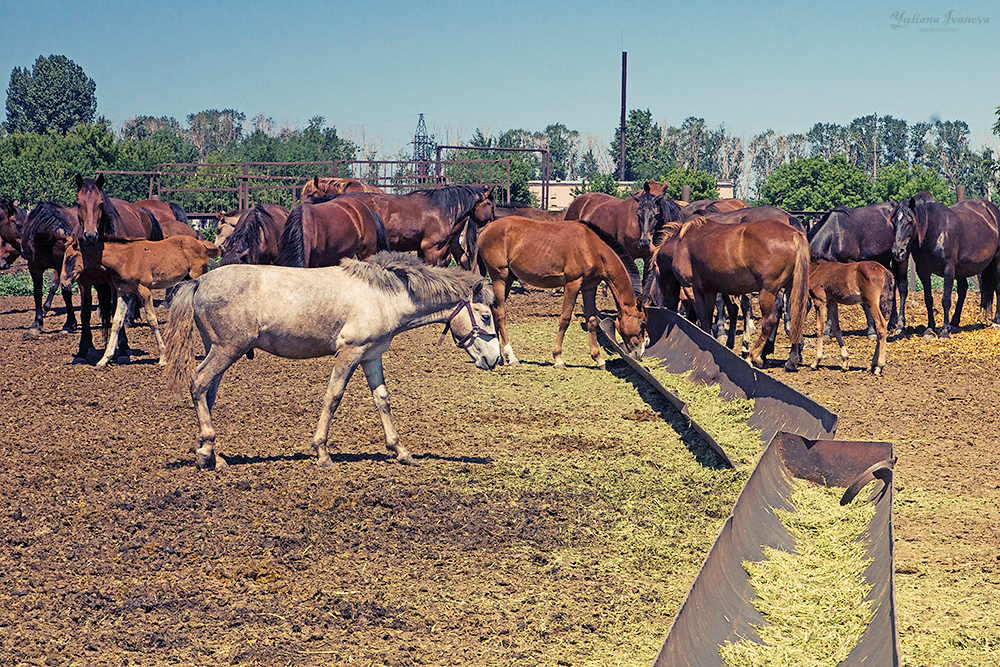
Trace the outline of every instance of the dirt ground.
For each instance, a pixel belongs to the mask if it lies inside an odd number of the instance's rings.
[[[237,363],[224,378],[216,413],[219,447],[233,466],[223,473],[198,472],[191,446],[196,428],[189,397],[166,392],[148,327],[132,328],[133,363],[101,370],[69,363],[77,338],[58,333],[63,310],[49,314],[40,339],[22,338],[32,316],[31,298],[0,297],[0,447],[0,665],[179,664],[597,664],[574,639],[560,643],[566,628],[597,630],[616,612],[628,623],[655,616],[658,621],[647,650],[625,657],[624,664],[648,665],[727,510],[705,509],[712,522],[664,599],[628,598],[641,608],[619,609],[626,594],[580,568],[561,567],[551,555],[572,525],[585,536],[589,520],[569,498],[524,494],[515,505],[478,492],[469,471],[524,453],[497,445],[496,434],[546,414],[544,394],[528,391],[549,360],[543,358],[516,375],[500,368],[492,377],[527,385],[522,405],[494,406],[486,397],[458,396],[448,377],[477,372],[454,349],[435,348],[436,326],[399,336],[385,359],[396,425],[421,464],[412,468],[390,463],[363,378],[355,377],[335,420],[334,469],[319,471],[307,447],[329,371],[329,361],[290,362],[265,355]],[[848,324],[853,369],[846,373],[832,366],[789,374],[776,367],[769,372],[840,414],[838,438],[893,442],[897,457],[895,530],[899,627],[904,665],[998,665],[1000,602],[1000,491],[998,446],[1000,337],[976,324],[947,341],[923,342],[915,337],[891,342],[883,379],[864,373],[873,347]],[[554,331],[560,300],[540,289],[510,299],[511,317],[525,325],[537,319]],[[519,545],[520,571],[509,567],[485,584],[473,574],[499,565],[499,550],[510,541]],[[518,601],[492,617],[470,612],[471,597]],[[511,645],[510,636],[524,637],[526,625],[543,648]],[[922,307],[911,294],[910,321],[923,322]],[[623,439],[637,422],[619,420]],[[576,607],[547,596],[573,596]],[[454,480],[464,474],[470,479],[460,490]],[[970,303],[966,322],[979,319]],[[551,446],[570,446],[562,435]],[[810,336],[804,358],[813,358]],[[462,399],[472,408],[452,409]]]

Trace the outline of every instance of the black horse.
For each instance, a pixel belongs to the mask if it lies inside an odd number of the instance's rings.
[[[891,201],[857,208],[837,207],[823,216],[807,233],[813,259],[841,262],[877,261],[891,271],[894,277],[901,300],[905,300],[907,292],[906,275],[906,263],[893,261],[892,250],[895,234],[890,216],[896,203]],[[894,291],[892,309],[888,325],[890,332],[897,329],[897,310],[896,291]],[[876,337],[874,323],[870,313],[865,310],[869,337]]]
[[[895,206],[890,217],[895,233],[895,239],[892,250],[893,259],[904,264],[911,254],[924,290],[924,300],[928,315],[928,324],[924,337],[934,337],[935,331],[931,274],[944,277],[944,291],[942,299],[943,320],[941,329],[936,333],[943,338],[948,338],[951,331],[957,329],[968,286],[968,277],[982,274],[984,304],[988,294],[991,302],[996,289],[1000,258],[1000,236],[998,232],[999,211],[989,202],[971,200],[957,205],[957,211],[937,201],[928,193],[922,192]],[[949,323],[953,285],[958,280],[958,298],[955,311]],[[900,301],[900,325],[905,327],[905,301]],[[994,317],[994,323],[1000,324],[1000,318]]]

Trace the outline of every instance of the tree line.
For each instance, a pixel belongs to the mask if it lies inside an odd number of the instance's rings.
[[[959,120],[910,123],[890,116],[867,115],[844,125],[817,122],[807,133],[778,134],[769,129],[746,140],[731,133],[724,125],[709,127],[702,118],[689,117],[678,127],[659,127],[649,109],[628,111],[624,136],[624,162],[619,128],[613,130],[610,141],[582,136],[562,123],[549,124],[543,131],[511,129],[492,135],[477,129],[465,144],[481,150],[449,150],[443,156],[449,160],[510,160],[511,200],[535,204],[527,184],[543,175],[540,153],[500,151],[504,148],[547,149],[551,179],[583,181],[580,191],[597,190],[620,194],[618,174],[631,183],[652,180],[669,183],[668,196],[679,198],[681,185],[691,185],[692,198],[717,198],[716,181],[732,181],[737,196],[753,203],[770,203],[791,210],[825,210],[837,205],[855,206],[905,197],[925,189],[943,201],[954,201],[956,186],[963,185],[967,196],[998,200],[998,156],[990,147],[971,148],[968,124]],[[42,200],[73,201],[73,175],[108,171],[154,171],[159,163],[301,162],[364,159],[406,159],[402,153],[387,158],[345,140],[318,115],[303,129],[277,128],[273,120],[260,114],[248,121],[242,111],[211,109],[187,115],[185,126],[172,117],[134,116],[116,132],[107,120],[97,116],[96,83],[66,56],[39,57],[31,69],[14,67],[7,92],[7,118],[0,131],[0,196],[33,203]],[[506,181],[502,166],[466,163],[445,168],[450,182]],[[120,176],[109,180],[109,194],[125,199],[141,199],[148,195],[148,178]],[[195,204],[211,211],[212,200]],[[993,131],[1000,136],[1000,119]]]

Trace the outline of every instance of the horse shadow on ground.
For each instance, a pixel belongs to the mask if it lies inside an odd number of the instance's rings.
[[[618,378],[632,384],[641,398],[649,407],[652,414],[648,416],[642,415],[641,419],[660,419],[669,424],[678,435],[681,441],[695,457],[699,465],[715,470],[729,469],[728,463],[700,437],[691,425],[690,420],[682,414],[666,397],[653,387],[622,359],[607,360],[606,370]]]
[[[226,454],[224,458],[230,467],[254,465],[269,463],[301,461],[309,461],[315,464],[316,456],[302,452],[265,456],[250,456],[238,454]],[[387,453],[341,453],[331,453],[331,460],[335,463],[347,464],[358,463],[375,463],[398,464],[393,456]],[[430,453],[423,454],[414,454],[413,459],[421,461],[444,461],[448,462],[475,465],[490,465],[494,461],[488,457],[446,456]],[[167,464],[168,469],[192,468],[196,466],[195,457],[178,459]]]

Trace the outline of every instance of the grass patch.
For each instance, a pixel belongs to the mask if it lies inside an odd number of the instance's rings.
[[[864,571],[872,560],[866,557],[865,546],[856,539],[867,527],[875,512],[873,504],[860,502],[841,507],[839,503],[842,490],[795,480],[791,499],[796,511],[774,510],[776,514],[797,539],[794,553],[765,547],[766,560],[744,563],[758,597],[753,604],[769,623],[755,628],[764,644],[745,639],[719,647],[721,656],[730,667],[836,666],[852,651],[874,614],[870,601],[864,599],[872,587],[864,580]]]

